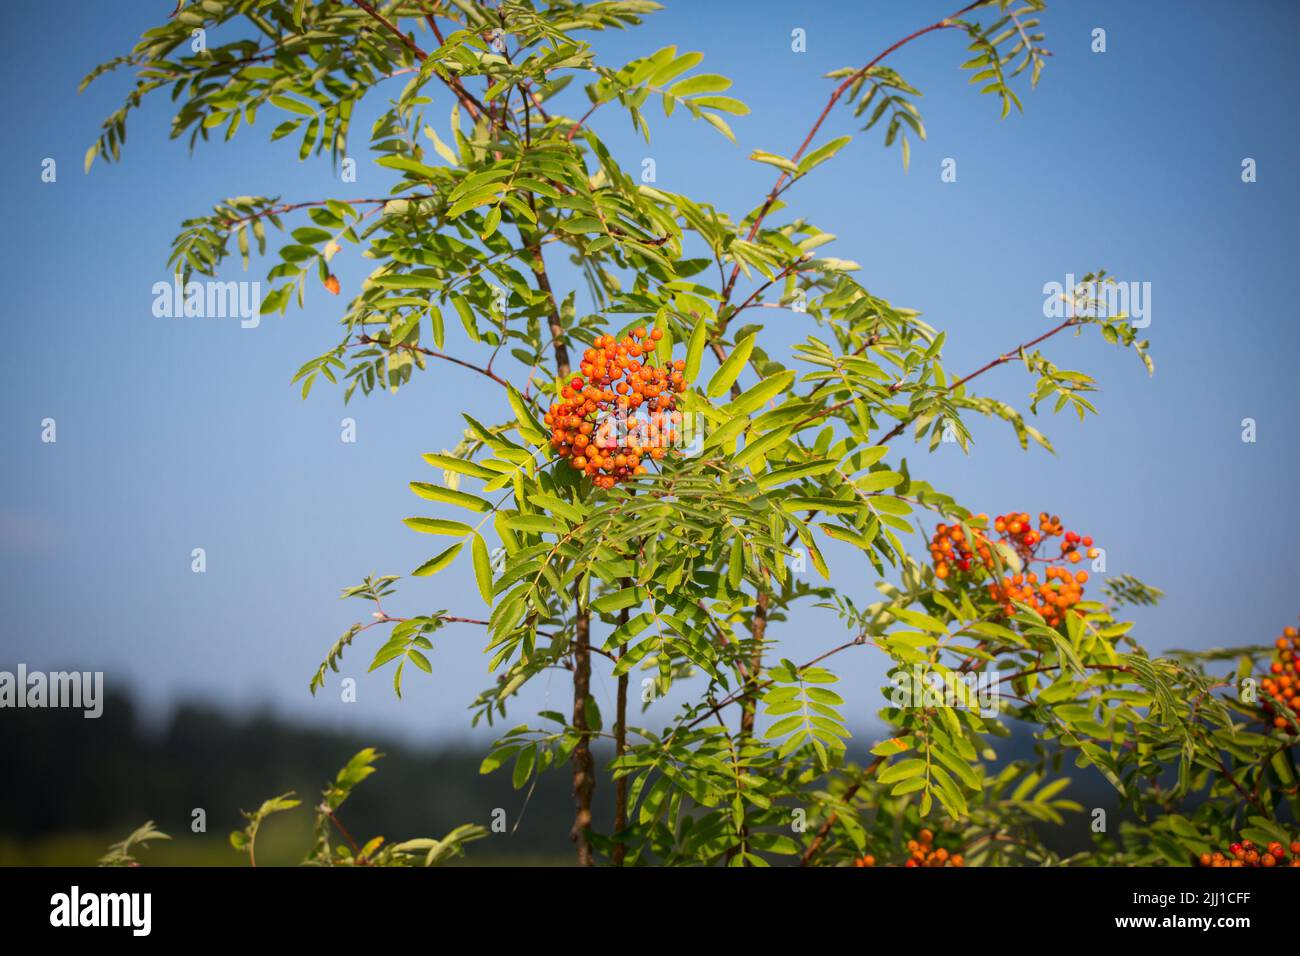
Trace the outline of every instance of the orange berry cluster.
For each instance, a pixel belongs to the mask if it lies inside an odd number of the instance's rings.
[[[944,847],[933,847],[934,833],[926,827],[919,831],[917,839],[907,841],[907,848],[910,856],[903,866],[908,867],[942,867],[946,866],[959,867],[964,866],[964,860],[961,854],[951,854]]]
[[[1048,566],[1044,572],[1044,578],[1041,582],[1036,572],[1019,573],[1007,576],[989,586],[990,597],[1002,604],[1006,614],[1011,615],[1015,609],[1012,602],[1018,602],[1029,606],[1039,613],[1049,626],[1055,627],[1060,624],[1066,611],[1081,601],[1083,586],[1088,579],[1088,572],[1082,571],[1072,574],[1068,569],[1056,566]]]
[[[1090,559],[1099,556],[1099,550],[1093,547],[1093,539],[1089,536],[1082,536],[1072,531],[1065,531],[1059,516],[1041,512],[1039,516],[1039,528],[1034,530],[1029,514],[1012,512],[994,519],[994,530],[1005,538],[1024,559],[1029,560],[1035,559],[1037,548],[1047,537],[1061,536],[1060,559],[1077,564],[1085,552]]]
[[[681,413],[675,409],[676,394],[685,390],[684,361],[678,360],[666,367],[648,364],[662,332],[638,327],[618,342],[610,335],[599,336],[583,354],[580,373],[562,386],[559,397],[543,419],[551,429],[551,444],[560,456],[569,459],[572,468],[589,476],[598,487],[607,488],[647,473],[642,459],[663,460],[668,448],[677,442]],[[636,413],[644,408],[645,419],[638,418]]]
[[[909,840],[907,844],[908,857],[904,867],[941,867],[945,866],[958,867],[964,866],[964,859],[961,854],[954,854],[942,847],[933,847],[934,833],[928,827],[919,831],[916,839]],[[876,860],[873,854],[866,854],[854,860],[854,867],[876,867]]]
[[[1286,713],[1280,713],[1271,701],[1265,700],[1263,706],[1274,727],[1280,730],[1291,729],[1291,719],[1300,722],[1300,664],[1297,660],[1297,653],[1300,649],[1300,634],[1295,627],[1287,627],[1275,643],[1277,650],[1274,661],[1270,665],[1270,676],[1261,681],[1263,689],[1283,703]]]
[[[990,596],[1002,605],[1008,616],[1014,612],[1014,601],[1035,608],[1052,627],[1060,624],[1066,611],[1080,601],[1088,573],[1082,570],[1073,573],[1066,567],[1053,561],[1077,564],[1085,554],[1091,559],[1100,555],[1091,537],[1064,530],[1059,517],[1040,512],[1038,529],[1034,528],[1028,513],[1012,512],[994,518],[993,529],[1007,545],[1011,546],[1027,565],[1036,561],[1048,564],[1041,579],[1038,573],[1030,570],[994,580],[988,585]],[[969,538],[960,526],[939,524],[931,540],[930,549],[937,577],[945,580],[955,573],[964,575],[981,569],[993,574],[996,568],[990,540],[982,530],[974,530]],[[1039,556],[1038,552],[1046,538],[1061,537],[1059,557]],[[987,515],[981,514],[974,517],[980,523],[987,523]]]
[[[947,579],[954,568],[964,574],[971,570],[973,557],[978,555],[980,563],[986,568],[992,569],[994,565],[989,541],[980,531],[974,531],[973,540],[968,540],[964,531],[960,525],[939,524],[931,541],[930,548],[937,577]],[[977,520],[986,521],[987,515],[976,515]]]
[[[1201,854],[1198,861],[1201,867],[1300,867],[1300,841],[1291,842],[1289,848],[1290,858],[1287,854],[1288,848],[1278,841],[1270,842],[1262,852],[1253,841],[1244,840],[1231,844],[1227,855],[1219,852]]]

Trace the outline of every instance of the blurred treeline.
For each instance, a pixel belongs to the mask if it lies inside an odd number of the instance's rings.
[[[324,785],[357,750],[373,745],[386,756],[340,811],[340,818],[358,841],[382,834],[389,841],[442,836],[464,822],[490,826],[496,807],[505,810],[506,831],[468,845],[467,864],[568,865],[572,860],[570,779],[564,771],[543,775],[531,789],[513,790],[508,769],[484,776],[478,772],[483,752],[463,749],[423,750],[379,737],[299,726],[265,712],[241,717],[206,704],[181,704],[161,725],[147,726],[127,696],[109,694],[101,718],[86,721],[77,710],[5,710],[0,713],[0,764],[4,769],[4,786],[0,786],[0,865],[93,865],[109,846],[149,819],[174,840],[155,843],[137,856],[144,865],[246,865],[246,857],[230,848],[228,833],[243,826],[240,810],[253,810],[267,798],[293,790],[305,805],[268,819],[257,841],[258,865],[298,863],[311,845],[312,809]],[[1074,781],[1065,794],[1087,808],[1104,807],[1116,823],[1120,813],[1115,792],[1094,772],[1072,768],[1062,768]],[[1042,834],[1057,851],[1072,852],[1090,846],[1087,812]],[[1032,743],[1024,729],[999,745],[1000,761],[1032,753]],[[598,795],[598,829],[609,832],[609,794]],[[206,834],[191,831],[194,809],[206,810]],[[870,758],[850,747],[850,759]],[[612,755],[597,751],[598,761]]]
[[[506,810],[507,831],[469,845],[469,862],[518,863],[569,863],[571,850],[567,835],[572,803],[563,774],[544,775],[533,792],[513,790],[508,770],[485,776],[477,772],[483,754],[466,750],[423,751],[381,739],[293,725],[264,712],[240,719],[208,705],[180,705],[159,728],[147,728],[128,697],[109,694],[101,718],[87,721],[78,710],[6,710],[0,713],[0,764],[4,769],[4,785],[0,787],[0,865],[91,865],[112,844],[150,818],[175,841],[154,843],[138,857],[143,864],[243,865],[248,861],[229,846],[228,833],[243,826],[240,810],[253,810],[268,798],[293,789],[305,806],[269,819],[258,841],[258,865],[297,863],[311,844],[311,809],[325,784],[356,751],[372,745],[386,755],[339,813],[356,839],[380,835],[394,841],[426,836],[439,837],[464,822],[490,824],[494,807]],[[194,809],[206,810],[206,833],[191,832]]]

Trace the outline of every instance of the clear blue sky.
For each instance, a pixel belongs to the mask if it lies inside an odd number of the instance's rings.
[[[80,171],[84,151],[126,90],[126,76],[108,78],[78,97],[78,79],[169,13],[172,1],[58,2],[13,6],[0,39],[7,81],[0,90],[6,148],[0,152],[8,355],[0,407],[0,589],[4,610],[0,666],[103,668],[110,686],[131,687],[156,707],[195,694],[238,708],[262,706],[336,726],[386,728],[421,739],[454,740],[469,734],[466,705],[488,678],[480,630],[461,626],[439,636],[433,677],[413,674],[400,704],[359,648],[348,658],[362,694],[356,706],[307,695],[307,681],[328,646],[367,607],[336,595],[368,572],[407,573],[433,552],[399,520],[422,511],[406,482],[429,476],[419,454],[455,444],[462,406],[498,418],[504,410],[492,384],[444,365],[400,393],[342,405],[340,392],[323,385],[304,403],[288,380],[301,362],[335,342],[339,301],[314,289],[306,309],[243,331],[234,321],[154,318],[149,308],[179,221],[232,194],[280,194],[290,200],[382,194],[391,178],[363,158],[357,184],[338,182],[327,159],[297,162],[295,146],[266,143],[270,122],[193,154],[169,139],[165,98],[133,115],[122,163]],[[1152,649],[1268,641],[1300,611],[1294,584],[1297,319],[1292,277],[1300,183],[1295,175],[1298,5],[1285,2],[1057,2],[1045,19],[1054,56],[1023,114],[999,123],[995,103],[965,84],[961,36],[939,32],[908,47],[889,62],[921,89],[930,141],[914,145],[910,174],[871,132],[789,196],[801,212],[840,238],[829,253],[861,262],[866,286],[948,330],[949,367],[966,371],[1044,329],[1042,285],[1103,265],[1121,278],[1151,282],[1154,379],[1131,356],[1089,340],[1052,340],[1049,356],[1101,379],[1100,418],[1042,420],[1059,453],[1020,452],[1004,427],[977,427],[975,452],[907,450],[913,467],[977,510],[1051,509],[1107,547],[1110,572],[1131,572],[1168,592],[1162,608],[1138,613],[1136,635]],[[729,75],[753,114],[736,120],[737,147],[682,115],[656,123],[650,147],[633,138],[622,113],[604,109],[595,126],[631,168],[653,156],[660,185],[744,214],[765,192],[772,170],[745,160],[751,148],[792,153],[830,90],[824,71],[865,62],[892,41],[949,12],[954,0],[874,0],[870,3],[674,2],[639,30],[594,38],[603,62],[615,65],[669,43],[706,53],[704,68]],[[482,611],[466,568],[406,584],[393,613]],[[864,654],[838,658],[857,725],[866,725],[878,703],[881,663]],[[783,655],[803,659],[840,639],[836,620],[811,610],[780,632]],[[981,378],[984,391],[1023,406],[1029,380],[1013,366]],[[865,602],[872,583],[861,569],[844,563],[836,582]],[[516,720],[567,695],[559,680],[519,704]],[[796,315],[771,313],[777,341],[803,337]],[[337,261],[346,294],[367,271],[356,257]],[[338,439],[345,414],[358,419],[358,443]],[[853,128],[845,109],[828,121],[826,137]],[[942,158],[958,160],[958,183],[940,182]],[[1107,29],[1108,52],[1090,53],[1091,29]],[[1242,158],[1257,159],[1259,182],[1241,183]],[[43,418],[57,419],[57,444],[39,441]],[[207,574],[189,570],[194,547],[207,549]],[[790,31],[807,30],[807,53],[790,52]],[[41,183],[43,158],[58,160],[57,183]],[[1257,419],[1258,442],[1242,443],[1240,421]],[[607,705],[613,686],[606,675],[594,687]]]

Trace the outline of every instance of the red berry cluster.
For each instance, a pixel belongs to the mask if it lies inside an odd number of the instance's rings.
[[[1300,634],[1295,627],[1287,627],[1275,643],[1277,650],[1273,661],[1270,666],[1270,676],[1262,680],[1262,688],[1280,701],[1285,712],[1281,712],[1272,701],[1265,700],[1263,706],[1274,727],[1280,730],[1292,729],[1292,721],[1300,722],[1300,664],[1297,660],[1297,653],[1300,649]]]
[[[575,376],[561,387],[559,399],[543,418],[552,431],[551,444],[561,457],[569,458],[572,467],[590,477],[598,487],[607,488],[647,473],[642,459],[663,460],[668,448],[677,443],[681,413],[675,409],[676,394],[685,390],[684,361],[678,360],[667,367],[648,364],[663,332],[638,327],[618,342],[610,335],[599,336],[584,353],[579,376]],[[645,419],[636,416],[644,408]]]
[[[1012,512],[994,518],[993,531],[1022,558],[1027,570],[989,583],[989,594],[1010,616],[1014,611],[1014,601],[1035,608],[1051,626],[1059,625],[1066,611],[1081,600],[1084,583],[1089,579],[1086,571],[1071,572],[1064,563],[1077,564],[1085,554],[1091,559],[1100,555],[1091,537],[1064,530],[1059,517],[1041,512],[1036,530],[1028,513]],[[993,575],[996,569],[990,538],[979,528],[974,529],[969,539],[961,526],[939,524],[931,540],[930,549],[937,577],[945,580],[953,574],[967,575],[983,571]],[[1059,557],[1040,556],[1039,550],[1050,537],[1061,537]],[[1042,576],[1028,568],[1034,561],[1047,564]],[[981,514],[974,517],[974,523],[987,526],[987,515]]]
[[[1287,856],[1288,848],[1278,841],[1270,842],[1262,851],[1250,839],[1232,843],[1227,855],[1219,852],[1201,854],[1198,861],[1201,867],[1300,867],[1300,841],[1292,841],[1289,846],[1290,857]]]

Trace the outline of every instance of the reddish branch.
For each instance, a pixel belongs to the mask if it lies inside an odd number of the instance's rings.
[[[852,85],[892,53],[908,43],[930,32],[955,26],[954,19],[990,1],[975,0],[962,9],[895,42],[836,87],[792,158],[797,163],[810,145],[837,102]],[[782,170],[750,227],[746,239],[752,242],[757,235],[765,218],[780,195],[793,182],[786,184],[791,174],[786,170]],[[710,348],[721,363],[727,355],[720,342],[730,318],[742,309],[738,308],[720,320]],[[726,305],[732,296],[740,271],[740,263],[736,261],[722,291],[722,306]],[[746,307],[754,301],[757,293],[749,298],[740,308]],[[849,403],[844,403],[827,410],[825,415]],[[738,391],[733,387],[733,397]],[[578,125],[586,120],[585,115]],[[569,133],[571,137],[576,128]]]
[[[833,811],[819,828],[815,837],[803,854],[800,862],[800,866],[808,866],[813,857],[824,843],[832,828],[839,818],[838,811]],[[846,804],[851,801],[867,780],[880,766],[885,760],[884,756],[879,756],[863,770],[858,779],[847,789],[841,800]]]
[[[843,94],[869,71],[895,51],[919,37],[934,31],[955,26],[954,19],[986,3],[990,0],[976,0],[956,12],[905,37],[891,45],[860,69],[848,77],[835,88],[811,129],[791,158],[796,164],[808,148],[828,116]],[[770,211],[790,173],[782,170],[748,232],[747,241],[752,241],[757,235],[764,219]],[[740,271],[740,263],[736,262],[723,292],[723,302],[729,301]]]
[[[1077,318],[1070,318],[1042,334],[1018,346],[1009,352],[1004,353],[950,385],[947,391],[952,392],[982,374],[1008,362],[1026,350],[1057,334],[1067,328],[1080,324],[1081,320]],[[876,442],[881,446],[901,434],[915,416],[903,420]],[[826,410],[828,414],[848,403],[842,403]],[[890,389],[895,392],[901,389],[902,384],[896,384]]]
[[[355,4],[397,37],[414,55],[421,63],[427,59],[428,54],[395,24],[365,0],[352,0]],[[477,119],[480,113],[484,111],[483,105],[466,90],[458,78],[449,75],[444,76],[439,72],[439,77],[457,97],[470,114],[473,119]],[[441,36],[430,14],[427,18],[441,42]]]
[[[976,377],[1011,360],[1023,350],[1032,347],[1053,336],[1066,328],[1079,324],[1080,320],[1076,318],[1071,318],[1048,331],[1022,344],[1010,352],[1001,355],[960,379],[948,387],[949,392],[967,383]],[[829,406],[801,421],[798,426],[830,415],[852,404],[853,398]],[[877,441],[876,445],[883,445],[902,433],[911,422],[915,420],[916,416],[912,416],[903,419]],[[896,383],[890,388],[890,392],[897,392],[903,387],[903,383]],[[796,533],[790,536],[785,544],[790,545],[798,538]],[[810,521],[820,512],[812,511],[806,520]],[[878,340],[878,336],[873,336],[867,341],[871,344]],[[823,386],[817,386],[812,395]]]
[[[427,59],[427,54],[406,34],[393,22],[386,17],[365,0],[354,0],[354,3],[374,19],[379,22],[406,45],[421,62]]]
[[[587,120],[601,104],[599,102],[593,104],[573,126],[572,125],[567,134],[567,140],[571,142],[579,129],[584,125]]]
[[[691,729],[737,701],[759,692],[774,683],[773,679],[769,678],[761,681],[752,680],[722,700],[713,704],[701,714],[686,724],[684,729]],[[860,636],[827,651],[800,666],[798,670],[802,671],[819,663],[832,656],[852,647],[866,643],[865,636]]]
[[[270,216],[277,216],[305,208],[324,206],[333,201],[354,205],[371,204],[383,204],[398,199],[416,200],[430,198],[434,198],[434,194],[419,194],[419,195],[353,199],[343,200],[322,200],[277,204],[244,216],[222,220],[222,225],[227,228],[243,223]]]
[[[1012,360],[1025,350],[1033,347],[1067,328],[1081,324],[1081,319],[1071,318],[1054,327],[1048,331],[1018,346],[1009,352],[1003,353],[979,368],[954,382],[945,390],[951,392],[980,375]],[[829,406],[801,420],[798,424],[803,425],[832,414],[852,404],[855,399],[849,399]],[[915,416],[904,419],[877,441],[877,445],[882,445],[901,434],[908,424],[915,420]],[[899,382],[890,386],[890,391],[895,394],[902,389],[905,383]]]
[[[453,363],[476,372],[485,376],[504,387],[508,387],[509,383],[495,373],[488,369],[446,354],[412,344],[400,344],[394,347],[401,349]],[[361,334],[356,341],[361,345],[383,345],[387,344],[366,334]]]
[[[332,810],[326,805],[322,804],[321,808],[348,843],[355,854],[354,858],[359,865],[369,865],[369,861],[363,855],[360,847]]]

